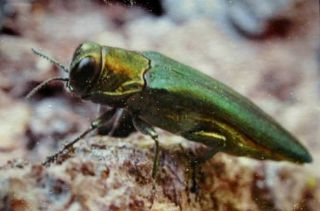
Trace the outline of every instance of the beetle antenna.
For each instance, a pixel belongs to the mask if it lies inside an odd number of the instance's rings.
[[[28,99],[29,99],[42,88],[52,81],[56,81],[55,80],[59,81],[63,81],[68,82],[69,80],[68,78],[54,77],[49,79],[48,79],[44,81],[30,91],[25,98]]]
[[[41,52],[40,51],[33,48],[31,49],[33,53],[47,60],[53,64],[56,65],[61,68],[64,72],[69,73],[69,69],[65,66],[60,63],[56,60],[52,58],[51,58],[45,54]]]

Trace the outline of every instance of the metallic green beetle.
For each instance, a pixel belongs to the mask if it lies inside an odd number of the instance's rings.
[[[95,103],[112,106],[125,112],[132,120],[135,128],[143,133],[151,136],[156,142],[156,159],[158,146],[157,135],[153,129],[154,126],[181,136],[189,140],[201,143],[209,147],[209,151],[203,158],[204,160],[213,156],[216,152],[220,151],[239,156],[245,156],[259,159],[284,160],[299,163],[311,162],[312,158],[308,151],[286,130],[268,115],[249,100],[227,86],[189,66],[180,63],[159,53],[150,51],[139,52],[104,46],[91,42],[85,42],[78,47],[74,54],[70,68],[68,82],[69,89],[84,100],[89,100]],[[91,128],[82,134],[79,139],[75,140],[65,147],[69,147],[90,131],[100,126],[110,118],[110,114],[106,113],[92,123]],[[56,155],[49,158],[50,162],[54,159]]]

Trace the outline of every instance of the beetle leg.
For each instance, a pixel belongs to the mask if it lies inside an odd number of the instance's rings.
[[[220,133],[216,132],[201,130],[196,130],[198,131],[186,132],[188,133],[183,133],[182,136],[190,140],[201,143],[205,144],[206,146],[223,148],[224,147],[226,146],[226,137]]]
[[[155,154],[153,162],[152,177],[155,178],[157,173],[158,165],[159,146],[158,135],[153,127],[147,123],[138,118],[134,118],[133,120],[133,124],[136,129],[142,133],[151,137],[155,142],[154,148]]]
[[[196,193],[198,192],[198,188],[197,179],[198,178],[200,177],[202,164],[211,158],[218,152],[222,149],[218,147],[213,147],[215,148],[210,148],[205,154],[199,157],[195,157],[191,158],[192,179],[192,183],[191,188],[190,187],[191,192]]]
[[[155,179],[157,174],[158,166],[159,146],[158,135],[153,127],[149,124],[145,122],[137,117],[136,117],[134,118],[133,119],[133,124],[137,131],[140,131],[142,134],[150,136],[154,141],[155,142],[154,149],[154,155],[152,173],[152,177],[153,179],[152,184],[151,201],[151,205],[150,209],[153,205],[153,204],[156,192],[156,188]]]
[[[113,122],[110,130],[108,134],[108,135],[112,136],[117,128],[119,127],[120,121],[123,115],[124,115],[124,111],[123,109],[120,109],[116,110],[116,111],[114,115],[114,122]]]
[[[226,145],[226,137],[219,133],[201,130],[197,131],[195,131],[182,134],[182,136],[190,140],[197,142],[202,143],[211,148],[208,152],[200,157],[198,157],[196,162],[198,163],[202,163],[208,160],[215,154],[219,151],[221,151]]]
[[[200,130],[201,131],[197,131],[185,134],[183,136],[192,140],[198,142],[202,143],[208,146],[210,146],[210,149],[204,154],[198,157],[192,158],[191,158],[192,180],[191,192],[195,192],[194,193],[198,192],[197,178],[198,178],[200,173],[199,172],[202,164],[211,158],[218,152],[222,150],[225,147],[226,143],[226,137],[216,132],[211,132]]]
[[[122,108],[118,108],[102,107],[100,110],[104,112],[111,109],[113,113],[113,115],[109,120],[105,122],[103,126],[102,126],[97,129],[97,133],[100,135],[106,135],[114,137],[127,137],[129,135],[137,130],[134,128],[132,118],[130,114],[126,110]]]
[[[113,113],[114,112],[107,111],[91,123],[90,127],[73,140],[65,145],[63,146],[64,147],[54,154],[46,158],[46,159],[42,164],[46,166],[47,165],[51,164],[53,162],[63,153],[68,150],[76,143],[88,134],[102,125],[103,125],[103,123],[107,121],[112,117]]]

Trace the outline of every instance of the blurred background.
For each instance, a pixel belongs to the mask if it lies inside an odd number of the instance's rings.
[[[181,62],[196,68],[227,84],[253,101],[295,135],[310,151],[314,159],[312,164],[294,168],[295,172],[287,172],[289,180],[283,179],[280,174],[282,166],[275,164],[268,166],[265,173],[269,179],[263,179],[262,192],[278,187],[277,191],[271,191],[275,210],[318,210],[320,206],[320,117],[320,32],[319,1],[313,0],[171,0],[130,1],[101,0],[0,0],[0,167],[13,160],[23,160],[33,163],[38,162],[54,151],[64,140],[68,140],[86,128],[97,115],[97,105],[81,101],[67,92],[62,83],[54,82],[42,89],[29,101],[23,99],[31,89],[41,82],[53,76],[65,75],[62,71],[45,60],[32,54],[31,48],[39,49],[65,65],[69,66],[75,48],[82,42],[90,40],[106,45],[141,51],[152,50],[160,52]]]

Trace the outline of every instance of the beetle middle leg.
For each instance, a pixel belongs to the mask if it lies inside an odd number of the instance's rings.
[[[111,118],[113,114],[113,112],[109,111],[107,111],[104,113],[91,123],[90,127],[73,140],[65,145],[64,146],[64,147],[54,154],[46,158],[46,160],[41,164],[45,165],[45,166],[50,164],[56,160],[57,160],[58,157],[66,151],[67,151],[76,143],[88,134],[98,128]]]
[[[158,169],[159,151],[159,146],[158,135],[153,127],[149,124],[145,122],[137,117],[136,117],[134,118],[133,119],[133,124],[135,128],[143,134],[150,136],[155,142],[154,149],[154,157],[153,162],[152,175],[153,181],[151,197],[151,203],[150,210],[153,205],[154,200],[156,192],[155,178],[156,178],[157,173]]]
[[[155,178],[157,173],[158,167],[159,148],[159,146],[158,135],[153,127],[147,123],[138,118],[134,118],[133,120],[133,124],[136,129],[142,133],[151,137],[155,142],[154,149],[155,153],[153,162],[152,177]]]

